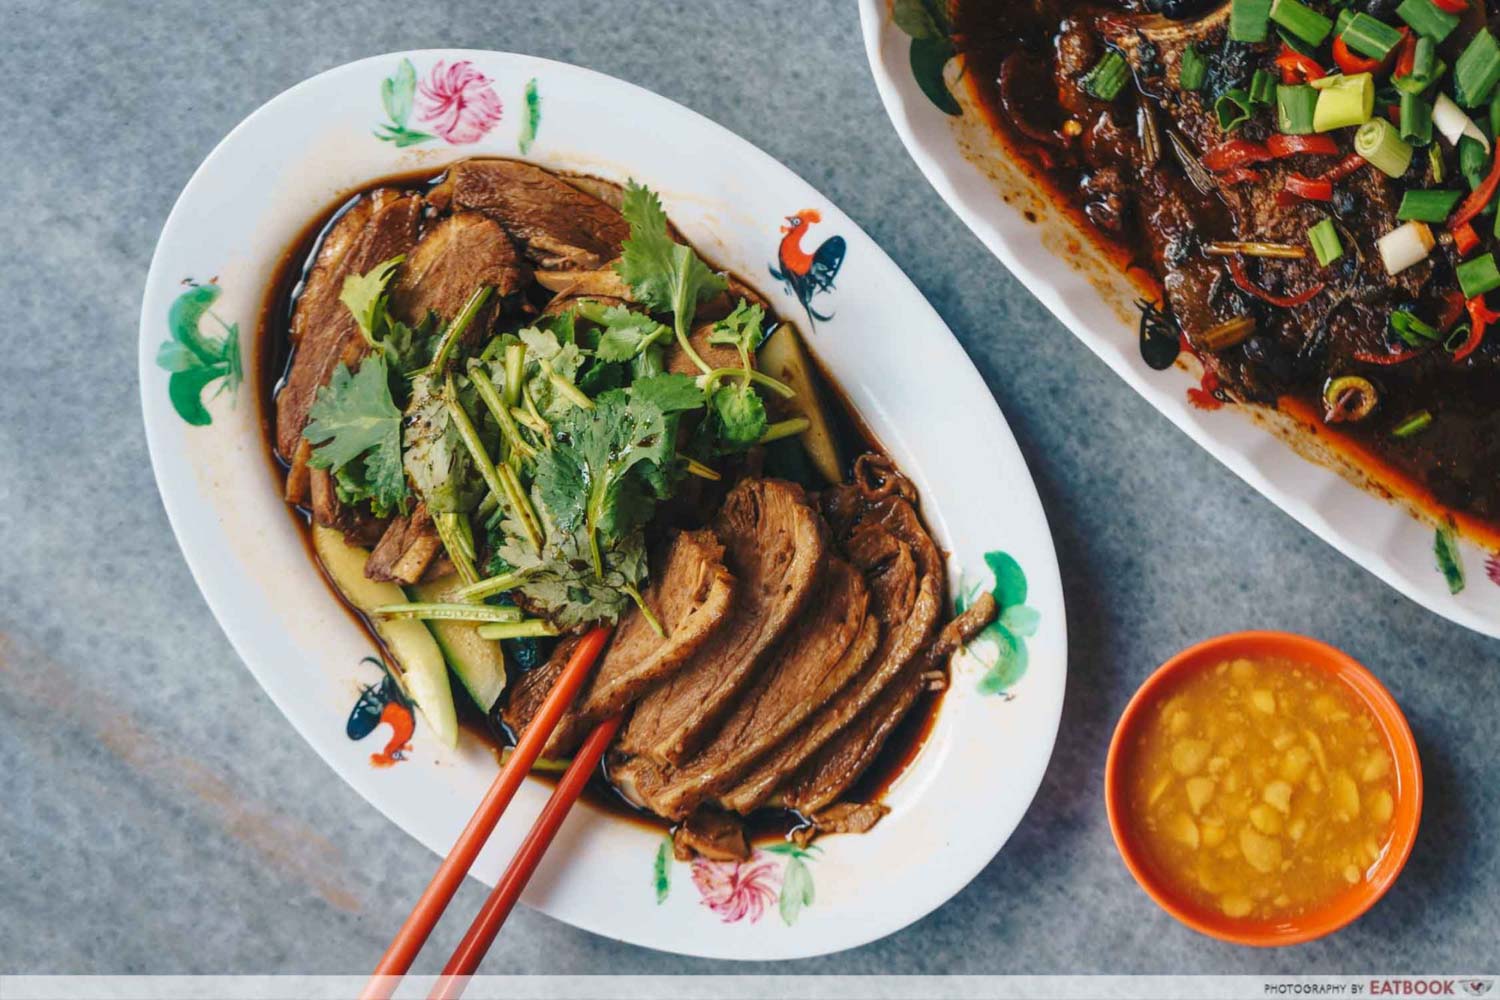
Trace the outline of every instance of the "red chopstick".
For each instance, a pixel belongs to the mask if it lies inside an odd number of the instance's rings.
[[[616,716],[596,726],[563,776],[511,863],[497,883],[466,934],[452,954],[430,996],[430,1000],[458,1000],[471,976],[490,947],[566,817],[592,775],[600,759],[614,738],[622,722],[622,716]]]
[[[571,705],[611,633],[601,625],[589,632],[577,646],[545,701],[510,755],[469,821],[377,965],[362,994],[360,1000],[387,1000],[421,949],[523,781],[534,764],[565,710]]]

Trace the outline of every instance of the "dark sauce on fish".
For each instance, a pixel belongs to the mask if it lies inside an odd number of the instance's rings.
[[[381,187],[419,193],[441,182],[443,174],[423,171],[384,177],[344,195],[307,225],[284,253],[263,303],[257,325],[255,359],[256,397],[268,469],[279,493],[290,466],[288,457],[278,453],[275,441],[275,398],[287,375],[292,358],[291,323],[296,304],[323,241],[335,222],[361,197]],[[944,692],[924,692],[889,738],[880,753],[847,794],[849,801],[878,801],[918,756],[934,726]],[[851,476],[853,459],[864,452],[884,452],[876,438],[817,359],[813,358],[818,391],[827,402],[833,430],[846,463],[845,477]],[[517,738],[503,722],[480,711],[454,681],[455,707],[461,732],[491,748],[498,764]],[[673,826],[668,820],[633,806],[610,782],[603,762],[581,796],[590,806],[623,820],[664,831]],[[366,616],[344,601],[317,557],[312,542],[311,510],[286,504],[287,513],[294,519],[309,559],[328,585],[331,594],[390,662],[391,654]],[[752,843],[786,838],[809,821],[791,810],[766,808],[744,819],[745,830]],[[785,458],[767,457],[767,473],[796,478],[795,461]],[[537,770],[530,777],[553,785],[560,779],[561,773]],[[768,330],[779,319],[768,310]]]
[[[1449,253],[1440,247],[1420,296],[1409,296],[1375,280],[1348,280],[1330,287],[1344,297],[1342,323],[1329,324],[1339,307],[1305,329],[1297,317],[1249,299],[1249,313],[1259,318],[1257,334],[1216,357],[1228,390],[1287,416],[1377,493],[1396,496],[1434,521],[1453,523],[1483,544],[1500,545],[1500,396],[1492,344],[1462,365],[1438,354],[1415,362],[1375,366],[1348,361],[1350,341],[1374,355],[1394,350],[1384,330],[1389,307],[1415,308],[1430,321],[1445,313],[1445,302],[1458,291]],[[1213,0],[954,0],[952,38],[963,62],[962,80],[990,131],[1049,198],[1153,303],[1166,302],[1150,236],[1132,208],[1138,181],[1125,145],[1139,142],[1136,103],[1124,96],[1104,109],[1115,121],[1100,129],[1100,103],[1077,115],[1063,104],[1056,68],[1076,63],[1085,69],[1107,47],[1092,21],[1098,15],[1160,15],[1188,23],[1209,15],[1223,5]],[[1190,253],[1207,240],[1265,238],[1253,233],[1236,234],[1230,211],[1217,194],[1203,196],[1181,184],[1178,193],[1190,204],[1191,225],[1173,238]],[[1330,422],[1323,392],[1331,379],[1352,373],[1370,380],[1382,402],[1366,420]],[[1215,48],[1204,90],[1214,94],[1246,77],[1270,56],[1243,44]],[[1160,313],[1143,318],[1142,352],[1151,368],[1170,368],[1171,336],[1155,322]],[[1362,206],[1335,202],[1328,210],[1341,222],[1362,217]],[[1423,413],[1432,419],[1419,433],[1398,434],[1398,429]],[[1337,356],[1329,351],[1329,326],[1337,325],[1346,345]],[[1343,266],[1351,269],[1356,251],[1372,256],[1374,245],[1347,245]],[[1254,123],[1229,138],[1265,139],[1264,129]],[[1095,47],[1085,60],[1067,49],[1082,42]],[[1163,170],[1176,171],[1174,154],[1162,149]],[[1111,211],[1110,193],[1116,194],[1125,211]],[[1145,85],[1136,72],[1125,94]],[[1449,174],[1455,171],[1453,151],[1447,150]]]

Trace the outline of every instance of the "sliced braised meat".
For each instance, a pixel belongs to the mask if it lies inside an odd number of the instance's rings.
[[[691,658],[685,666],[638,704],[619,741],[619,747],[632,754],[645,756],[658,763],[677,763],[694,753],[753,677],[765,651],[777,640],[799,611],[811,591],[826,550],[824,526],[799,486],[776,479],[746,479],[734,486],[713,523],[714,532],[725,547],[728,566],[737,582],[730,618]]]
[[[410,515],[393,517],[366,563],[365,574],[372,580],[410,584],[420,581],[441,548],[441,542],[425,506],[419,502]]]
[[[503,714],[504,723],[518,736],[530,725],[582,638],[570,636],[559,640],[547,662],[530,670],[511,677]]]
[[[869,595],[862,576],[841,558],[830,559],[805,610],[767,657],[767,667],[741,697],[723,725],[700,752],[675,769],[665,768],[640,782],[641,795],[652,812],[675,820],[690,814],[705,797],[717,793],[745,772],[759,757],[775,748],[865,665],[879,640],[879,623],[869,611]]]
[[[659,636],[637,607],[624,614],[608,649],[573,710],[564,716],[543,753],[549,756],[562,756],[573,751],[592,725],[625,710],[647,690],[676,673],[726,621],[735,591],[735,580],[723,564],[723,548],[710,530],[680,532],[672,541],[664,558],[658,560],[643,598],[661,622],[667,637]]]
[[[497,221],[522,244],[526,254],[539,268],[596,269],[617,257],[630,226],[615,208],[557,176],[530,164],[506,159],[471,159],[454,164],[443,184],[430,197],[440,205],[447,199],[456,210],[480,210]]]
[[[678,860],[689,861],[696,855],[712,860],[723,861],[749,860],[752,851],[741,818],[720,811],[703,809],[695,813],[673,831],[674,854]]]
[[[414,326],[433,313],[444,323],[457,316],[477,289],[490,286],[495,290],[485,311],[491,316],[499,300],[521,289],[529,276],[507,232],[497,223],[479,212],[458,212],[433,225],[409,253],[392,286],[390,302],[394,316]],[[469,329],[476,334],[483,331],[488,323],[476,322]]]
[[[781,801],[788,807],[808,815],[830,808],[872,764],[892,733],[899,726],[933,676],[946,677],[945,661],[994,620],[999,610],[992,595],[984,593],[964,613],[946,623],[930,646],[849,726],[840,732],[782,788]]]
[[[278,453],[291,460],[308,455],[300,438],[318,389],[328,382],[339,363],[355,364],[367,348],[350,311],[338,300],[346,276],[363,274],[379,263],[409,251],[416,240],[421,213],[421,198],[382,188],[355,202],[334,224],[323,243],[292,318],[291,335],[295,347],[291,367],[276,400],[276,440]],[[300,490],[308,481],[294,467],[287,484]],[[301,504],[307,498],[300,493],[287,499]]]
[[[861,803],[842,802],[837,803],[820,813],[808,817],[808,822],[791,833],[793,841],[804,847],[817,837],[825,834],[858,833],[868,832],[891,810],[880,802]]]
[[[717,797],[721,806],[745,814],[767,803],[780,785],[847,726],[851,724],[915,659],[931,638],[942,608],[943,570],[940,555],[904,493],[910,485],[888,470],[890,489],[871,498],[871,489],[861,485],[837,487],[825,494],[824,508],[849,560],[865,574],[871,591],[873,609],[882,626],[881,641],[863,671],[731,788]]]

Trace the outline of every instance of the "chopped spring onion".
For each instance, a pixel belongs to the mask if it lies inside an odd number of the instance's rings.
[[[1278,130],[1284,134],[1295,135],[1305,135],[1313,133],[1314,127],[1315,110],[1320,92],[1311,86],[1303,85],[1281,85],[1276,89]]]
[[[1347,421],[1352,422],[1363,420],[1373,412],[1379,402],[1379,395],[1373,384],[1363,377],[1349,375],[1329,379],[1324,388],[1325,421],[1330,423]]]
[[[1467,107],[1478,106],[1488,101],[1500,79],[1500,45],[1487,29],[1481,29],[1471,40],[1455,64],[1454,76],[1455,92],[1460,104]]]
[[[1344,252],[1340,238],[1332,220],[1327,217],[1308,229],[1308,237],[1314,253],[1320,265],[1325,267],[1341,258]]]
[[[1458,158],[1459,170],[1464,176],[1472,189],[1478,187],[1484,180],[1489,157],[1487,151],[1481,143],[1467,136],[1462,136],[1458,145]]]
[[[1411,68],[1407,74],[1392,77],[1391,82],[1401,93],[1424,94],[1446,71],[1446,63],[1436,57],[1436,46],[1432,39],[1420,36],[1415,43]]]
[[[1252,109],[1249,95],[1243,88],[1231,88],[1223,93],[1216,101],[1214,106],[1220,129],[1226,133],[1232,132],[1252,117]]]
[[[1434,102],[1433,115],[1434,126],[1451,145],[1458,146],[1461,136],[1468,136],[1481,144],[1487,154],[1490,147],[1488,137],[1456,103],[1445,94],[1439,94]]]
[[[1375,90],[1373,77],[1369,72],[1338,78],[1328,86],[1319,88],[1317,103],[1315,108],[1313,125],[1316,132],[1326,132],[1345,127],[1362,125],[1371,120],[1374,108]]]
[[[1426,190],[1406,190],[1397,212],[1397,219],[1403,221],[1415,220],[1430,223],[1439,223],[1445,221],[1463,195],[1459,190],[1424,189]]]
[[[1405,419],[1392,430],[1393,435],[1398,438],[1407,438],[1419,433],[1432,424],[1434,418],[1430,411],[1423,410]]]
[[[1271,103],[1274,99],[1278,88],[1276,76],[1270,72],[1263,69],[1256,69],[1249,90],[1249,96],[1252,104],[1263,105]]]
[[[1108,51],[1085,77],[1082,83],[1083,89],[1095,98],[1106,101],[1113,101],[1120,93],[1129,77],[1129,68],[1124,58],[1118,52]]]
[[[1305,249],[1295,245],[1261,242],[1227,241],[1208,242],[1204,247],[1204,251],[1207,255],[1224,257],[1240,255],[1265,258],[1286,259],[1303,259],[1307,256]]]
[[[1431,143],[1433,127],[1431,104],[1416,94],[1402,92],[1400,104],[1400,138],[1414,146],[1425,147]]]
[[[1231,40],[1238,42],[1265,42],[1269,33],[1269,22],[1272,0],[1232,0],[1228,33]]]
[[[1429,147],[1429,167],[1432,183],[1442,183],[1445,175],[1442,152],[1439,145],[1435,144]]]
[[[1336,17],[1334,30],[1336,35],[1342,35],[1343,33],[1355,16],[1355,12],[1351,10],[1346,6],[1341,6]]]
[[[1208,68],[1208,60],[1195,46],[1190,44],[1183,50],[1180,65],[1180,87],[1186,91],[1197,91],[1203,86]]]
[[[1354,148],[1359,155],[1390,177],[1398,178],[1405,174],[1410,165],[1413,155],[1413,147],[1401,139],[1395,126],[1381,118],[1373,118],[1359,128],[1355,135]]]
[[[1389,325],[1402,341],[1413,347],[1424,347],[1440,338],[1440,331],[1405,309],[1396,309],[1389,318]]]
[[[544,619],[531,619],[522,621],[482,624],[475,631],[481,638],[495,640],[554,636],[559,634],[557,628]]]
[[[513,606],[502,606],[468,603],[419,603],[390,604],[374,608],[371,612],[376,618],[412,618],[416,619],[484,622],[514,622],[521,618],[521,610]]]
[[[1219,352],[1237,345],[1248,339],[1255,332],[1255,321],[1250,317],[1237,317],[1205,330],[1198,338],[1200,347],[1211,352]]]
[[[1354,15],[1342,30],[1340,36],[1346,46],[1362,55],[1378,60],[1384,60],[1402,40],[1403,36],[1400,31],[1365,13],[1361,12]]]
[[[1460,20],[1458,15],[1441,10],[1430,0],[1402,0],[1395,13],[1419,35],[1441,43],[1458,25]]]
[[[1409,221],[1379,239],[1377,246],[1387,273],[1393,276],[1425,260],[1435,245],[1435,240],[1428,225],[1421,221]]]
[[[1497,266],[1493,253],[1487,252],[1482,255],[1458,264],[1455,269],[1463,295],[1468,299],[1481,295],[1500,287],[1500,270]]]
[[[1310,45],[1320,45],[1333,30],[1333,21],[1297,0],[1272,0],[1269,19]]]

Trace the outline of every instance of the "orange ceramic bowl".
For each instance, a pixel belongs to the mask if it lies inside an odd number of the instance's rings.
[[[1418,831],[1423,795],[1421,767],[1417,748],[1407,721],[1391,694],[1367,669],[1346,654],[1318,640],[1287,633],[1254,631],[1229,634],[1204,641],[1174,656],[1153,673],[1129,702],[1113,734],[1106,765],[1105,797],[1112,833],[1125,865],[1146,893],[1173,917],[1196,931],[1233,943],[1262,947],[1296,944],[1320,938],[1347,925],[1367,911],[1392,885],[1407,861]],[[1370,878],[1296,918],[1253,920],[1231,918],[1182,895],[1157,874],[1136,837],[1126,797],[1125,750],[1150,705],[1181,680],[1199,670],[1239,656],[1252,659],[1283,658],[1336,676],[1370,709],[1382,731],[1395,766],[1396,787],[1391,846]]]

